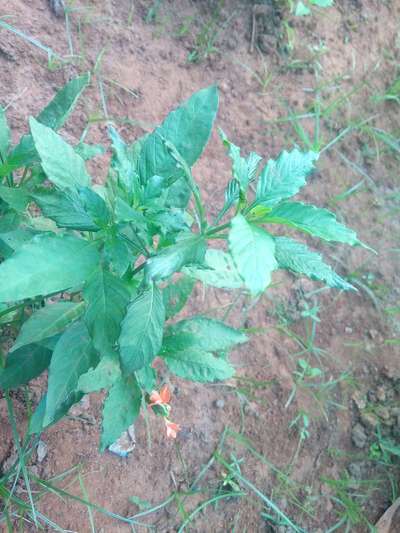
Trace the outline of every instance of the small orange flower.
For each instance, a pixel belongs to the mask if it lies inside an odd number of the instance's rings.
[[[171,399],[171,394],[168,385],[164,385],[161,389],[160,392],[154,391],[150,394],[150,400],[149,407],[155,406],[156,405],[160,405],[169,406],[169,403]]]
[[[177,434],[180,430],[181,429],[179,425],[175,423],[172,422],[166,418],[165,419],[166,429],[167,433],[167,437],[170,438],[175,439],[177,436]]]

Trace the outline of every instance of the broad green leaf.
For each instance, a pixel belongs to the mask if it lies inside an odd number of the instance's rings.
[[[102,451],[118,439],[125,430],[132,424],[139,414],[141,403],[142,395],[135,378],[131,376],[123,376],[112,386],[104,403],[103,416],[103,422],[100,449]]]
[[[183,175],[165,142],[171,143],[190,167],[197,161],[209,139],[218,106],[218,92],[214,85],[197,92],[179,107],[170,113],[161,125],[145,139],[139,159],[140,176],[143,183],[155,175],[178,178]]]
[[[13,209],[17,211],[24,212],[29,202],[29,195],[23,187],[8,187],[0,184],[0,198],[4,201]]]
[[[43,432],[44,428],[44,419],[46,407],[47,398],[47,394],[44,394],[41,399],[34,412],[29,422],[28,430],[27,432],[29,436],[33,435],[37,435]],[[68,411],[71,406],[82,397],[82,393],[79,397],[71,396],[69,405],[68,402],[62,406],[58,411],[54,417],[50,425],[54,424],[60,420]]]
[[[258,154],[251,152],[247,159],[240,155],[240,148],[228,140],[228,139],[222,129],[219,129],[220,135],[224,145],[228,150],[228,154],[232,161],[232,170],[233,178],[239,182],[242,190],[246,193],[249,183],[255,178],[258,165],[262,158]]]
[[[32,379],[38,376],[49,366],[52,354],[52,351],[45,347],[37,344],[31,344],[22,347],[7,356],[5,367],[0,369],[0,389],[7,389],[14,388],[27,383]]]
[[[156,255],[147,260],[145,268],[145,275],[147,279],[156,281],[166,278],[179,271],[185,266],[191,264],[202,264],[204,260],[206,249],[206,244],[204,239],[201,235],[195,234],[188,234],[183,237],[174,244],[163,249]]]
[[[53,99],[42,111],[37,117],[38,122],[55,130],[59,129],[64,123],[73,110],[79,97],[89,82],[89,73],[69,81],[63,88],[58,91]],[[5,176],[14,170],[23,166],[29,166],[38,161],[39,157],[37,152],[31,135],[23,135],[18,144],[9,155],[6,162],[0,166],[0,176]]]
[[[3,162],[6,160],[10,144],[11,135],[6,116],[4,109],[0,106],[0,161]]]
[[[285,237],[277,237],[275,240],[275,254],[279,267],[296,273],[305,275],[315,280],[322,281],[331,287],[343,290],[356,290],[353,286],[346,281],[333,271],[331,267],[323,261],[322,257],[317,253],[312,251],[305,245],[289,238]]]
[[[173,184],[169,186],[167,193],[166,206],[184,209],[186,208],[190,199],[191,194],[191,190],[185,178],[179,177]]]
[[[30,228],[25,227],[21,227],[5,233],[0,233],[0,255],[5,258],[9,258],[13,253],[16,250],[24,244],[32,239],[37,232]]]
[[[108,352],[102,356],[98,364],[95,368],[92,368],[80,376],[78,381],[77,388],[80,391],[84,393],[89,393],[98,391],[102,389],[108,389],[121,377],[121,372],[118,353],[114,352]]]
[[[159,351],[161,347],[165,317],[165,311],[160,290],[152,283],[148,288],[135,297],[133,301],[129,304],[126,315],[122,323],[119,341],[121,362],[124,369],[128,372],[132,372],[138,370],[144,366],[150,364]]]
[[[124,275],[130,264],[134,262],[135,256],[121,235],[117,233],[118,234],[108,234],[104,243],[103,254],[104,252],[104,258],[113,273],[120,277]]]
[[[269,233],[253,224],[249,223],[240,213],[232,221],[229,236],[229,247],[238,270],[244,281],[246,286],[253,295],[259,294],[271,283],[271,273],[277,266],[276,260],[274,254],[275,250],[275,246],[273,238]]]
[[[243,281],[230,254],[218,249],[213,249],[209,248],[206,252],[204,264],[203,268],[192,266],[188,267],[184,267],[183,272],[206,285],[224,289],[236,289],[243,288]]]
[[[125,316],[126,308],[130,298],[130,294],[124,283],[119,279],[103,269],[97,269],[88,280],[85,286],[83,293],[87,308],[85,315],[85,322],[92,338],[94,347],[98,350],[101,355],[108,352],[112,352],[120,334],[122,320]]]
[[[97,231],[101,228],[96,223],[85,207],[85,203],[84,198],[75,190],[67,189],[63,191],[55,190],[44,190],[33,194],[32,197],[40,208],[44,216],[55,221],[58,227],[84,231]]]
[[[132,223],[134,227],[143,230],[141,231],[146,231],[146,220],[141,212],[133,208],[123,200],[117,196],[115,203],[115,218],[117,223],[122,223],[127,222]]]
[[[233,328],[220,321],[203,316],[196,316],[176,323],[168,328],[166,335],[163,341],[163,351],[170,352],[176,350],[181,350],[186,347],[199,349],[208,352],[222,351],[227,350],[238,344],[244,343],[248,340],[247,336],[240,331]]]
[[[25,345],[36,343],[60,333],[71,323],[78,319],[84,313],[84,303],[80,302],[78,303],[65,301],[61,301],[46,306],[36,311],[26,320],[22,326],[18,336],[11,350],[13,352],[21,347]]]
[[[88,186],[91,180],[86,170],[84,161],[69,144],[64,141],[61,137],[50,128],[41,124],[41,123],[30,117],[30,127],[35,146],[40,158],[43,169],[48,179],[61,189],[66,188],[73,188],[77,186]]]
[[[41,295],[47,295],[78,286],[88,279],[98,264],[99,256],[95,243],[86,241],[73,236],[61,235],[42,234],[34,237],[28,242],[17,249],[15,253],[0,265],[0,302],[16,301]]]
[[[173,317],[181,311],[185,305],[193,290],[195,284],[194,280],[187,276],[183,276],[174,283],[171,283],[162,290],[163,301],[166,312],[166,319]]]
[[[306,179],[310,173],[314,170],[314,163],[320,155],[314,151],[302,152],[296,148],[290,152],[284,151],[280,154],[277,160],[269,160],[260,175],[258,182],[256,194],[256,204],[261,204],[265,206],[271,207],[283,200],[296,194],[306,183]]]
[[[183,231],[187,232],[189,228],[186,213],[181,209],[171,208],[163,211],[153,212],[150,209],[146,214],[146,218],[147,222],[155,226],[162,235],[167,235],[173,233],[178,233]]]
[[[311,235],[329,241],[334,241],[351,245],[362,245],[355,232],[337,221],[335,215],[328,210],[299,202],[286,202],[279,205],[263,217],[262,222],[284,224],[293,227]]]
[[[88,85],[90,81],[90,73],[85,74],[73,79],[57,92],[52,100],[40,113],[37,117],[37,121],[46,126],[54,130],[60,129],[74,109],[79,97]]]
[[[220,380],[225,380],[231,378],[235,372],[234,368],[227,362],[224,359],[218,358],[209,353],[196,349],[188,349],[183,351],[171,353],[163,356],[169,370],[181,378],[197,382],[212,382]]]
[[[82,320],[71,325],[61,336],[55,347],[49,369],[48,388],[45,415],[44,416],[44,426],[51,424],[59,411],[66,405],[70,405],[72,398],[74,403],[81,398],[81,393],[78,392],[77,388],[79,377],[97,364],[98,357],[92,346],[90,337],[86,327]]]
[[[140,369],[135,372],[135,375],[137,379],[138,383],[141,388],[145,390],[145,392],[150,393],[155,389],[156,385],[156,373],[154,369],[149,365],[145,365]]]

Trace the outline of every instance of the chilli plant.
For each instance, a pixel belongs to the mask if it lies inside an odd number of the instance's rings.
[[[4,111],[0,111],[0,256],[0,325],[15,342],[2,357],[0,388],[7,392],[48,371],[48,387],[30,420],[29,433],[33,436],[60,419],[86,393],[106,389],[102,422],[101,451],[113,443],[135,420],[142,406],[150,405],[155,413],[164,416],[168,435],[174,437],[180,427],[170,421],[170,391],[158,379],[155,358],[161,359],[169,371],[180,378],[204,383],[231,378],[236,373],[228,358],[229,349],[248,340],[245,334],[215,319],[199,316],[170,321],[185,305],[196,281],[223,289],[241,289],[257,297],[269,286],[273,270],[285,269],[345,291],[353,287],[330,268],[317,253],[292,238],[271,233],[267,228],[290,227],[324,240],[354,245],[361,244],[354,232],[338,222],[330,211],[301,202],[287,200],[303,187],[319,155],[294,148],[261,165],[262,158],[252,151],[246,159],[221,130],[222,141],[232,162],[232,177],[226,188],[224,206],[213,221],[208,214],[191,170],[210,138],[218,106],[218,93],[215,85],[199,91],[167,116],[163,123],[152,132],[131,143],[125,141],[111,124],[107,127],[112,155],[106,185],[94,185],[84,162],[105,149],[82,142],[72,147],[57,133],[73,109],[79,96],[90,82],[88,74],[70,81],[36,118],[29,118],[30,131],[13,147]],[[210,247],[218,239],[227,246]]]

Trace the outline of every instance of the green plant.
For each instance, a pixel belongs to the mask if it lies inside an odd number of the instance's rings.
[[[28,434],[36,434],[57,421],[86,393],[106,389],[100,449],[105,450],[138,416],[141,406],[149,403],[155,413],[165,418],[168,435],[175,436],[180,427],[170,421],[170,393],[166,386],[157,393],[157,355],[173,374],[192,381],[209,382],[231,378],[236,372],[228,360],[229,349],[248,340],[245,335],[222,322],[200,315],[167,324],[186,304],[196,280],[220,288],[245,290],[257,297],[269,286],[273,270],[281,268],[324,282],[331,287],[350,291],[353,287],[304,244],[284,236],[275,236],[263,226],[286,225],[324,240],[355,245],[361,244],[355,233],[337,221],[333,212],[300,202],[287,201],[304,186],[318,156],[316,152],[285,151],[275,160],[269,160],[258,174],[261,157],[252,152],[246,159],[222,131],[220,135],[232,161],[232,178],[225,191],[225,204],[212,224],[190,170],[208,142],[218,108],[217,87],[204,88],[176,109],[151,133],[128,145],[111,124],[108,129],[112,154],[107,182],[104,186],[92,185],[84,160],[99,152],[88,144],[68,145],[56,131],[63,125],[90,80],[87,74],[69,82],[36,118],[30,118],[30,132],[12,148],[5,113],[0,114],[1,187],[0,252],[3,258],[0,268],[0,317],[17,337],[0,370],[0,388],[7,391],[30,381],[48,368],[48,389],[31,418]],[[215,238],[228,243],[228,251],[209,247]]]
[[[324,8],[333,6],[333,0],[305,0],[305,2],[300,0],[296,2],[293,0],[289,0],[290,7],[292,12],[297,16],[307,16],[311,14],[311,8],[314,6]]]

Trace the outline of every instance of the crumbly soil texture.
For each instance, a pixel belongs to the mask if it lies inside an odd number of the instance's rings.
[[[250,341],[231,354],[238,375],[226,384],[201,385],[180,381],[159,368],[160,377],[171,384],[174,419],[182,428],[176,441],[167,440],[162,421],[149,412],[135,423],[136,449],[126,458],[98,451],[102,395],[92,395],[73,408],[68,417],[44,433],[27,466],[33,474],[71,496],[45,490],[36,507],[63,531],[91,532],[166,531],[227,532],[290,532],[369,531],[399,495],[400,405],[400,349],[399,345],[400,251],[399,101],[383,97],[400,72],[400,2],[396,0],[337,0],[331,8],[312,7],[310,16],[295,17],[288,2],[267,0],[258,4],[233,0],[84,0],[65,0],[58,3],[45,0],[0,0],[0,17],[22,34],[0,27],[0,103],[6,110],[16,141],[26,130],[28,116],[35,116],[61,85],[81,72],[97,68],[90,87],[62,132],[66,139],[76,143],[89,123],[87,142],[107,144],[106,125],[111,119],[129,141],[152,129],[176,104],[208,84],[218,84],[221,103],[217,123],[245,153],[253,150],[267,158],[295,145],[307,150],[315,141],[322,150],[317,169],[300,199],[333,209],[377,254],[366,249],[325,246],[318,251],[359,289],[351,294],[322,289],[314,282],[278,273],[266,294],[255,305],[248,297],[196,286],[185,315],[206,312],[252,332]],[[194,171],[212,217],[223,203],[223,191],[230,177],[230,164],[216,131]],[[4,398],[0,397],[0,470],[5,472],[17,458]],[[12,395],[20,432],[25,430],[28,400],[35,405],[46,383],[43,377]],[[92,176],[100,184],[104,179],[108,153],[89,163]],[[323,373],[313,380],[297,378],[299,358]],[[35,531],[34,524],[14,516],[13,531]],[[28,500],[23,480],[15,488],[17,497]],[[35,498],[44,487],[32,481]],[[36,46],[37,40],[53,52]]]

